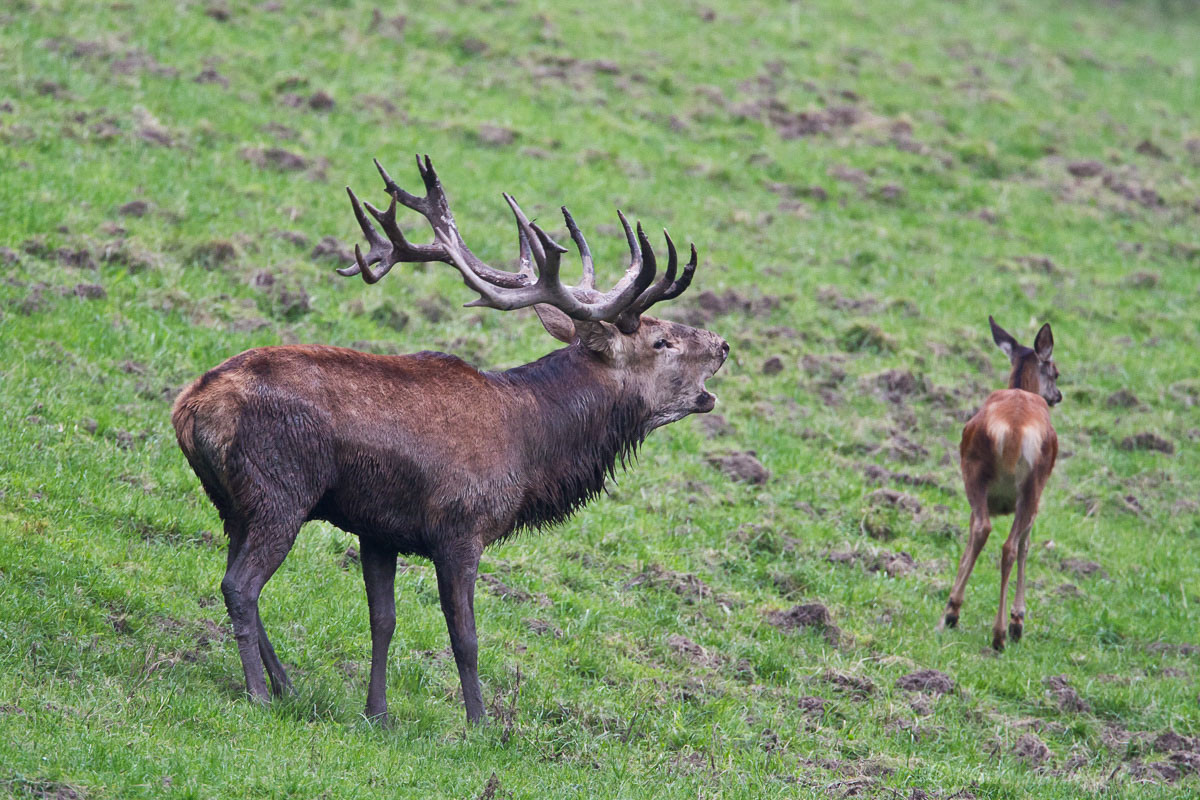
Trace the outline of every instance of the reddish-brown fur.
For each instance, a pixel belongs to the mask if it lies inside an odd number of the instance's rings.
[[[1005,641],[1004,615],[1007,603],[1007,586],[1011,568],[1015,562],[1018,568],[1017,585],[1008,631],[1014,640],[1021,638],[1025,613],[1025,564],[1031,532],[1043,489],[1053,470],[1058,450],[1057,435],[1050,421],[1049,406],[1062,400],[1056,386],[1057,368],[1051,359],[1053,341],[1048,324],[1039,333],[1033,349],[1022,347],[989,318],[996,342],[1009,356],[1013,366],[1008,389],[993,392],[964,428],[960,446],[962,476],[971,512],[969,537],[941,624],[943,628],[957,625],[967,581],[978,556],[991,532],[991,515],[1015,514],[1012,530],[1002,549],[1000,606],[993,630],[993,648],[1003,649]]]
[[[440,260],[453,264],[487,301],[505,309],[534,305],[545,328],[569,346],[506,372],[482,372],[451,355],[428,352],[389,357],[317,345],[266,347],[243,352],[209,371],[181,393],[171,414],[180,447],[222,517],[230,542],[223,588],[250,696],[267,699],[264,667],[276,695],[292,688],[258,614],[259,593],[286,556],[305,521],[326,520],[358,536],[371,625],[372,651],[366,715],[386,719],[386,658],[395,623],[394,579],[398,553],[432,559],[469,721],[483,720],[473,599],[480,555],[485,547],[517,531],[557,524],[603,490],[605,479],[632,454],[650,431],[688,415],[712,410],[716,398],[704,386],[728,355],[729,347],[717,334],[641,315],[651,304],[683,292],[696,268],[695,253],[677,280],[675,247],[669,243],[668,270],[656,284],[653,254],[639,225],[637,239],[626,225],[632,261],[617,289],[601,294],[592,287],[562,287],[557,280],[559,247],[510,203],[518,218],[524,272],[517,274],[491,269],[466,251],[429,160],[420,165],[428,193],[423,199],[404,193],[384,174],[394,200],[426,215],[437,232],[434,245],[411,245],[399,231],[393,212],[366,207],[386,227],[387,241],[370,226],[356,197],[352,202],[372,251],[341,272],[375,282],[397,262]],[[591,260],[582,237],[569,215],[566,219],[591,275]]]

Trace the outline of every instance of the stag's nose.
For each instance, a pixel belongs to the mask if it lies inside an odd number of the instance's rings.
[[[726,340],[721,340],[720,348],[723,359],[727,357],[730,351],[730,346]]]

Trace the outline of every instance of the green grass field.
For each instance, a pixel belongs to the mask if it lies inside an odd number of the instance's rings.
[[[1185,797],[1200,791],[1200,79],[1200,17],[1191,2],[839,2],[699,4],[470,1],[423,4],[13,0],[0,6],[0,678],[0,793],[20,797],[969,798]],[[624,264],[614,207],[699,246],[702,261],[693,289],[659,312],[721,333],[734,352],[713,382],[721,417],[691,418],[656,432],[609,493],[558,530],[515,538],[485,553],[477,607],[488,727],[467,730],[431,566],[415,562],[397,578],[399,620],[388,675],[393,726],[381,730],[363,720],[370,638],[353,536],[312,523],[262,596],[263,618],[299,692],[264,709],[248,703],[219,588],[226,546],[218,518],[177,448],[168,418],[174,393],[201,372],[249,346],[312,341],[392,353],[445,349],[489,369],[522,364],[556,347],[531,314],[458,308],[473,296],[447,266],[400,267],[374,288],[332,272],[358,233],[342,186],[381,203],[373,155],[411,187],[415,152],[433,156],[469,244],[492,263],[511,264],[517,245],[502,190],[549,222],[568,203],[611,282]],[[1008,371],[986,328],[989,313],[1026,344],[1043,321],[1053,323],[1065,402],[1053,411],[1062,451],[1034,529],[1026,637],[998,657],[988,648],[1006,520],[999,520],[970,585],[959,629],[934,633],[964,539],[968,512],[957,473],[960,426]],[[837,629],[780,630],[767,615],[809,602],[826,605]],[[765,484],[736,481],[719,458],[747,450],[770,471]],[[947,674],[954,688],[942,694],[900,689],[900,677],[926,668]]]

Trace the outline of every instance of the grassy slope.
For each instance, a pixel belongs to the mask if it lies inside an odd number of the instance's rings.
[[[668,10],[652,3],[392,8],[372,25],[372,4],[234,6],[223,21],[199,3],[19,3],[0,9],[0,104],[0,243],[18,252],[0,288],[0,792],[37,795],[70,785],[90,797],[479,795],[492,772],[514,797],[776,797],[969,789],[978,797],[1164,796],[1197,790],[1197,777],[1153,787],[1138,782],[1136,763],[1167,759],[1124,731],[1199,733],[1195,656],[1147,651],[1148,642],[1193,642],[1200,617],[1197,498],[1199,198],[1197,46],[1200,24],[1168,4],[910,3],[745,4],[706,22],[701,5]],[[418,563],[398,579],[401,614],[389,674],[394,729],[379,731],[360,722],[369,640],[358,568],[341,562],[352,536],[313,524],[264,594],[264,616],[301,695],[262,711],[244,702],[232,643],[210,640],[226,620],[217,589],[225,553],[217,518],[176,449],[167,417],[172,390],[245,347],[291,340],[454,351],[484,366],[514,365],[551,346],[530,316],[456,310],[469,295],[447,269],[400,269],[375,289],[337,278],[308,252],[320,236],[355,237],[343,183],[380,198],[369,157],[379,155],[403,184],[416,182],[408,153],[432,153],[476,253],[498,261],[512,258],[514,237],[498,192],[507,189],[547,220],[567,201],[603,264],[619,264],[614,205],[698,242],[704,260],[683,317],[702,290],[781,299],[774,310],[720,314],[706,323],[732,342],[734,358],[713,384],[732,431],[711,440],[694,420],[657,432],[611,494],[558,531],[510,542],[486,554],[484,569],[536,596],[525,603],[479,593],[484,693],[516,720],[466,732],[430,567]],[[997,541],[979,562],[959,631],[933,636],[966,524],[953,447],[964,414],[1004,380],[1002,358],[985,333],[988,312],[1026,341],[1042,319],[1054,323],[1066,402],[1054,414],[1065,452],[1035,527],[1028,638],[998,659],[983,649],[995,606]],[[856,103],[861,122],[814,136],[785,139],[764,114],[737,114],[771,95],[790,112]],[[922,514],[872,510],[864,464],[933,477],[942,488],[896,486],[920,498]],[[779,633],[763,615],[805,600],[826,603],[847,637],[835,647],[818,633]],[[753,448],[773,474],[764,487],[733,483],[706,462],[705,453]],[[923,713],[895,679],[925,666],[953,675],[958,687]],[[919,569],[896,578],[827,560],[828,551],[910,552]],[[1098,158],[1118,184],[1155,187],[1163,204],[1152,208],[1066,171],[1066,162]],[[278,146],[316,163],[300,173],[257,167],[243,151]],[[1090,704],[1090,712],[1062,712],[1041,681],[1062,673]],[[910,369],[922,386],[897,404],[882,398],[874,375]],[[861,701],[818,679],[829,669],[871,680],[876,691]],[[1174,442],[1175,455],[1119,449],[1124,437],[1148,430]],[[1013,755],[1017,737],[1032,730],[1052,750],[1039,769]],[[699,577],[712,596],[675,593],[655,569]],[[772,185],[824,188],[829,197],[784,206]],[[288,107],[281,95],[331,94],[332,110]],[[905,464],[886,451],[896,433],[924,447]],[[1107,576],[1060,572],[1064,557],[1098,561]],[[58,248],[88,249],[98,268],[66,265]],[[119,63],[133,50],[155,59],[123,74]],[[804,695],[827,698],[825,714],[801,713]],[[1105,402],[1122,387],[1139,398],[1131,409]],[[75,297],[79,283],[103,285],[104,299]],[[530,618],[561,628],[562,638],[532,633]],[[134,198],[150,204],[141,218],[116,212]],[[283,228],[310,237],[302,247],[274,235]],[[192,81],[207,65],[229,84]],[[770,377],[759,366],[775,354],[786,368]],[[279,278],[268,290],[252,285],[260,269]],[[147,128],[170,137],[170,148],[146,141]],[[705,648],[689,658],[672,633]],[[838,309],[837,297],[878,304]],[[883,522],[889,542],[863,534]],[[487,125],[516,133],[500,144]],[[1165,156],[1135,151],[1147,139]],[[402,35],[386,19],[406,13]],[[288,304],[303,289],[310,309]]]

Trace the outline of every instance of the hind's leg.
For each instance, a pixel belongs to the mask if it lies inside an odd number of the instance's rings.
[[[263,671],[264,662],[272,673],[272,684],[277,693],[290,685],[279,661],[266,638],[258,612],[258,601],[262,588],[283,561],[293,544],[301,523],[297,521],[256,521],[244,524],[236,548],[232,536],[227,568],[221,587],[232,623],[249,694],[256,700],[266,701],[268,697]]]
[[[1021,637],[1025,612],[1024,602],[1023,569],[1033,518],[1036,512],[1036,498],[1031,497],[1027,490],[1018,497],[1013,524],[1010,534],[1003,547],[1001,559],[1001,581],[999,605],[993,629],[993,648],[999,651],[1005,648],[1005,618],[1007,602],[1007,589],[1013,563],[1019,563],[1018,575],[1017,598],[1014,603],[1011,624],[1015,629],[1014,641]]]
[[[991,531],[990,515],[988,511],[985,485],[973,488],[969,481],[967,487],[968,500],[971,510],[968,541],[963,553],[942,619],[938,627],[940,629],[956,627],[965,595],[965,588],[977,559],[988,539]]]
[[[1025,583],[1025,574],[1026,560],[1030,543],[1032,526],[1036,516],[1036,498],[1030,497],[1021,501],[1033,509],[1026,511],[1028,518],[1027,522],[1023,527],[1022,534],[1018,542],[1017,553],[1017,567],[1016,586],[1009,624],[1009,636],[1014,642],[1020,640],[1023,634],[1023,626],[1026,614]],[[1018,511],[1018,520],[1022,512]]]

